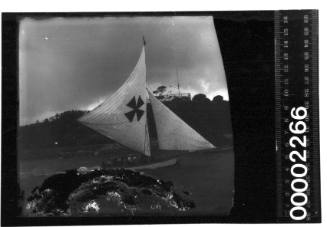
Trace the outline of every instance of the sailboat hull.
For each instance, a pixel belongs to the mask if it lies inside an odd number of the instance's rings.
[[[132,155],[127,157],[121,158],[119,162],[106,161],[102,163],[101,168],[123,168],[136,170],[149,169],[154,169],[166,167],[171,166],[178,164],[178,160],[182,157],[187,155],[191,155],[195,151],[190,151],[168,150],[163,150],[157,149],[152,151],[153,157],[139,157],[138,159],[132,160],[132,158],[129,160],[130,157],[136,157]],[[220,149],[216,148],[208,149],[196,151],[197,154],[204,153],[208,153],[219,152]]]
[[[172,158],[174,159],[170,159],[159,162],[155,162],[143,165],[139,165],[134,167],[130,167],[126,169],[137,170],[152,169],[156,169],[165,167],[172,166],[177,164],[178,160],[177,158]]]

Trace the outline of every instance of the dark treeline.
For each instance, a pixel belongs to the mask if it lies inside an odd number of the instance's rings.
[[[87,111],[72,110],[61,113],[41,122],[19,127],[18,144],[20,149],[26,149],[49,148],[69,146],[91,145],[100,144],[112,143],[113,141],[103,136],[76,121]],[[175,98],[171,101],[164,102],[167,106],[193,128],[214,144],[219,145],[228,142],[232,142],[224,135],[232,133],[230,118],[229,103],[223,100],[222,96],[217,96],[211,101],[204,94],[199,94],[194,96],[192,100],[188,100]],[[148,118],[151,138],[156,140],[156,131],[150,103],[148,105]]]
[[[212,101],[203,94],[198,94],[193,97],[192,102],[184,99],[175,99],[163,103],[167,106],[190,126],[215,145],[222,145],[223,143],[230,142],[232,141],[227,141],[225,135],[233,133],[232,132],[229,106],[229,102],[223,100],[222,96],[218,96],[214,97]],[[151,113],[149,114],[150,130],[150,136],[156,138],[156,133],[155,126],[153,123],[153,114]],[[151,111],[151,106],[148,110]]]

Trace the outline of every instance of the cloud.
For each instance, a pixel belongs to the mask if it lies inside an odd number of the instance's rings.
[[[36,20],[32,18],[24,18],[20,24],[19,53],[20,117],[25,122],[31,122],[47,114],[88,107],[102,98],[111,94],[122,85],[133,69],[139,56],[142,45],[142,35],[146,40],[146,53],[147,79],[151,87],[159,85],[173,86],[177,85],[177,73],[182,90],[194,93],[199,92],[209,94],[218,93],[226,96],[227,92],[226,80],[218,43],[212,19],[211,17],[115,17],[93,18],[57,18],[42,20]]]

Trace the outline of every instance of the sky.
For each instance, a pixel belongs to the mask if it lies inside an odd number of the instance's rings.
[[[139,57],[143,43],[142,36],[146,39],[146,53],[147,81],[150,89],[155,90],[159,85],[164,85],[173,90],[177,87],[177,74],[179,79],[181,92],[188,92],[192,95],[199,93],[205,94],[211,99],[217,95],[221,95],[228,101],[228,95],[225,74],[219,45],[212,18],[200,16],[178,16],[174,17],[115,17],[69,18],[59,17],[48,19],[41,19],[25,18],[21,20],[19,32],[19,111],[20,125],[24,125],[53,116],[54,114],[70,110],[90,110],[98,105],[105,97],[109,96],[119,88],[131,73]]]

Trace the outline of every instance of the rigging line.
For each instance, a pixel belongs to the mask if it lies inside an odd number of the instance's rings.
[[[145,126],[144,131],[145,129],[144,136],[145,134],[144,139],[144,154],[147,155],[147,150],[151,150],[146,148],[148,148],[147,145],[147,141],[148,143],[151,142],[146,140],[150,140],[149,135],[149,133],[147,129],[148,120],[147,119],[147,103],[145,100]],[[147,81],[146,64],[146,60],[145,56],[146,57],[145,53],[146,49],[146,43],[144,35],[142,37],[143,41],[144,53],[144,57],[145,73],[145,86],[147,89]]]
[[[147,136],[147,132],[146,128],[147,122],[146,121],[145,126],[144,130],[145,128],[144,136],[145,134],[144,139],[144,153],[145,155],[147,151],[146,150],[146,144]]]
[[[176,51],[178,47],[176,47],[176,42],[173,42],[173,45],[174,49],[173,47],[174,57],[175,66],[177,81],[177,88],[179,97],[181,95],[180,88],[179,73],[177,59],[178,61],[178,55],[177,57],[178,52],[176,52]],[[175,26],[175,24],[173,20],[172,21],[172,26]]]
[[[104,123],[100,122],[102,123],[88,122],[82,122],[85,124],[92,125],[96,125],[94,126],[99,125],[105,125],[110,126],[121,125],[125,125],[131,123],[127,121],[124,122],[112,123]]]
[[[180,97],[181,95],[180,89],[179,78],[179,72],[177,66],[176,68],[177,79],[177,83],[178,93]]]

